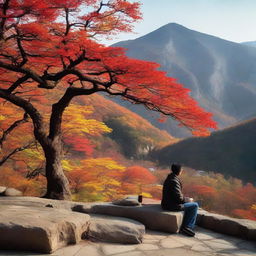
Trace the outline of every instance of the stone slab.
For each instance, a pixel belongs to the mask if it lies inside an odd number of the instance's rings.
[[[21,250],[47,253],[51,253],[57,249],[70,244],[74,244],[79,242],[84,234],[87,230],[89,225],[90,216],[86,214],[81,214],[61,209],[30,207],[10,205],[0,205],[0,248],[3,249]]]
[[[22,192],[14,188],[6,188],[6,189],[3,193],[2,195],[4,196],[13,197],[22,196],[23,194]]]
[[[93,213],[104,214],[129,218],[136,220],[144,224],[149,229],[175,233],[175,228],[170,230],[169,225],[171,218],[164,215],[171,214],[175,214],[175,212],[163,212],[159,205],[155,205],[156,209],[150,211],[150,206],[145,205],[128,207],[129,206],[115,206],[110,203],[86,203],[67,201],[46,199],[33,197],[0,197],[0,205],[17,205],[41,207],[52,206],[53,208],[71,210],[90,214]],[[202,227],[218,232],[217,236],[225,234],[236,236],[245,239],[256,240],[256,221],[244,220],[229,217],[200,210],[198,213],[197,224]],[[176,231],[182,219],[182,212],[177,212],[176,221]],[[145,213],[148,217],[144,217]],[[162,216],[159,220],[159,215]]]
[[[87,234],[87,238],[99,241],[116,243],[125,244],[137,244],[142,242],[143,236],[145,233],[145,226],[138,222],[130,219],[119,217],[114,217],[103,215],[91,215],[90,225]]]
[[[160,205],[155,205],[157,204],[152,205],[132,206],[122,206],[114,205],[110,203],[101,203],[103,204],[82,205],[78,205],[72,209],[75,211],[84,212],[90,214],[101,214],[115,216],[123,217],[133,219],[140,222],[145,225],[145,227],[149,229],[154,230],[172,233],[177,233],[182,223],[183,217],[183,212],[179,212],[163,211]]]
[[[0,186],[0,195],[1,197],[7,188],[3,186]]]
[[[256,221],[252,221],[250,220],[233,218],[218,214],[210,213],[206,211],[199,211],[198,213],[197,224],[198,225],[204,228],[212,230],[221,233],[239,237],[244,239],[255,240],[256,240]]]

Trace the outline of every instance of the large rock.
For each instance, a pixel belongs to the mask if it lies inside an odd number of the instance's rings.
[[[144,224],[147,228],[155,230],[164,231],[173,233],[178,231],[178,228],[182,222],[183,212],[164,212],[159,205],[151,206],[153,205],[131,206],[117,206],[110,203],[86,203],[57,200],[47,199],[32,197],[0,197],[0,205],[15,205],[43,207],[47,206],[55,208],[69,210],[91,214],[95,213],[130,218],[138,221]],[[210,213],[199,209],[197,223],[198,225],[218,232],[252,240],[256,240],[256,222],[243,219],[230,218],[226,216]]]
[[[23,194],[22,192],[14,188],[7,188],[3,193],[4,196],[14,196],[14,197],[18,196],[22,196]]]
[[[113,202],[114,205],[129,206],[136,206],[140,205],[140,204],[137,199],[131,198],[125,198],[123,199],[122,199],[114,201]]]
[[[17,205],[31,207],[50,207],[59,209],[63,209],[70,210],[77,204],[79,203],[70,201],[62,200],[58,200],[41,198],[35,197],[31,197],[26,196],[22,197],[0,197],[0,205]]]
[[[130,218],[138,221],[145,225],[148,229],[167,232],[173,233],[177,233],[182,223],[183,217],[183,212],[179,212],[163,211],[160,205],[153,205],[131,206],[122,206],[114,205],[110,203],[95,203],[93,204],[83,204],[73,207],[73,211],[84,212],[90,214],[100,214]]]
[[[112,217],[104,215],[91,215],[91,219],[87,236],[90,239],[106,242],[118,243],[125,244],[137,244],[142,242],[143,236],[145,233],[145,226],[140,223],[136,221],[125,218],[117,217]]]
[[[1,197],[7,188],[3,186],[0,186],[0,195]]]
[[[37,252],[50,253],[61,247],[65,246],[69,244],[74,244],[80,241],[87,231],[90,217],[86,214],[81,214],[64,210],[49,208],[29,207],[9,205],[0,205],[0,248],[5,249],[33,251]]]
[[[240,237],[245,239],[256,240],[256,221],[252,221],[250,220],[233,218],[217,214],[210,213],[202,210],[198,212],[197,224],[200,226],[217,232],[235,236]]]

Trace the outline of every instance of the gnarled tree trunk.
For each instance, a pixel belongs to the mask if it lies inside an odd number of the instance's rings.
[[[46,162],[45,171],[47,182],[47,189],[46,193],[43,197],[47,198],[63,200],[69,200],[71,197],[71,193],[69,188],[69,184],[68,180],[64,174],[61,162],[62,158],[62,143],[60,139],[56,139],[53,141],[49,141],[47,146],[43,147],[45,155]]]
[[[73,95],[65,94],[63,98],[56,104],[53,105],[53,112],[51,116],[50,127],[49,134],[45,131],[43,117],[35,107],[28,101],[14,94],[10,94],[8,91],[0,89],[0,97],[5,99],[22,108],[31,118],[33,122],[35,139],[39,142],[43,149],[45,157],[46,165],[45,174],[46,172],[47,185],[47,189],[46,194],[42,197],[54,199],[66,200],[71,198],[71,193],[69,188],[69,184],[68,180],[64,174],[61,162],[62,158],[62,152],[61,127],[62,115],[66,107],[72,98]]]

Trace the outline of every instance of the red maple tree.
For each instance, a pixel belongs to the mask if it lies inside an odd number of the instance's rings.
[[[35,139],[39,142],[43,149],[46,161],[47,192],[45,196],[49,198],[64,199],[70,198],[70,192],[67,179],[64,174],[61,164],[62,151],[61,126],[63,113],[73,98],[80,95],[88,95],[98,92],[104,92],[111,95],[120,96],[124,99],[136,104],[142,104],[149,109],[162,113],[175,119],[182,125],[186,126],[195,134],[209,134],[208,129],[217,127],[215,123],[211,118],[211,114],[203,111],[189,95],[189,90],[182,87],[175,79],[167,77],[164,72],[156,70],[160,66],[154,63],[128,58],[122,48],[106,47],[98,43],[94,39],[100,36],[109,36],[122,31],[128,32],[132,30],[132,23],[140,19],[139,3],[122,0],[1,0],[0,4],[0,73],[1,77],[0,94],[2,101],[6,100],[23,109],[33,121]],[[51,103],[52,108],[48,127],[43,113],[40,109],[45,91],[50,91],[56,100]],[[63,94],[56,95],[62,87]]]

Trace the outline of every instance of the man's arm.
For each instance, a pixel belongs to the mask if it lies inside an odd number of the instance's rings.
[[[171,183],[173,197],[175,201],[179,204],[181,204],[185,203],[185,199],[182,193],[181,186],[179,182],[174,180]]]

